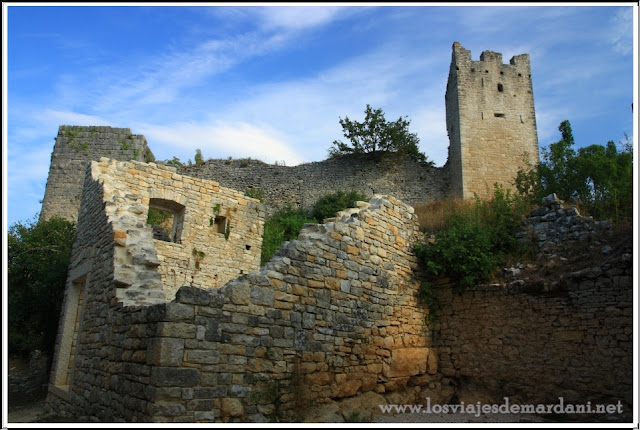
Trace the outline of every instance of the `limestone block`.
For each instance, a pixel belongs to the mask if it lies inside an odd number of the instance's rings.
[[[184,339],[166,338],[155,338],[150,342],[148,347],[147,362],[148,364],[160,366],[179,366],[182,362],[184,346]]]
[[[200,373],[199,370],[192,368],[166,367],[152,367],[149,383],[158,387],[164,386],[169,387],[191,387],[198,383]]]
[[[416,375],[426,373],[427,369],[427,363],[430,349],[426,348],[400,348],[392,350],[391,357],[383,368],[384,377],[391,378]]]
[[[221,413],[223,417],[241,417],[244,413],[244,407],[240,399],[236,398],[223,398],[221,405]]]

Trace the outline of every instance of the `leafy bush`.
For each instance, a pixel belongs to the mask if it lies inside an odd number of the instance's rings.
[[[579,206],[583,211],[601,219],[611,219],[618,224],[633,219],[633,147],[629,139],[618,148],[613,141],[609,141],[606,146],[596,145],[580,148],[577,152],[573,149],[574,141],[569,121],[564,121],[558,126],[563,139],[542,149],[542,161],[538,164],[519,171],[515,181],[516,187],[521,194],[537,205],[543,197],[555,192],[559,198]]]
[[[304,224],[309,223],[315,223],[318,221],[309,218],[305,211],[298,209],[293,209],[289,206],[276,212],[265,221],[264,228],[262,249],[261,260],[261,264],[268,262],[276,251],[281,247],[282,242],[297,239],[298,235]]]
[[[282,209],[272,215],[265,221],[262,247],[261,264],[266,263],[281,246],[282,242],[287,241],[296,240],[304,224],[322,222],[325,218],[334,217],[336,213],[349,207],[354,207],[354,202],[367,199],[365,195],[356,191],[346,192],[340,191],[322,196],[315,204],[311,214],[301,209],[293,209],[289,206]]]
[[[499,266],[500,259],[507,254],[519,252],[519,245],[515,237],[515,232],[530,208],[521,198],[512,196],[496,184],[493,199],[483,200],[476,197],[475,204],[464,210],[450,213],[444,229],[437,233],[435,245],[416,243],[414,250],[430,278],[434,279],[440,276],[447,276],[459,287],[467,287],[488,280]]]
[[[8,298],[9,304],[8,335],[10,353],[26,354],[35,349],[39,349],[52,357],[55,342],[75,229],[75,224],[57,216],[48,220],[24,224],[19,222],[11,226],[8,233]]]
[[[347,192],[343,191],[336,191],[336,192],[324,195],[315,204],[311,214],[311,217],[321,221],[327,218],[334,217],[338,212],[347,208],[355,207],[355,202],[360,201],[367,200],[367,197],[362,193],[358,191],[351,191]]]

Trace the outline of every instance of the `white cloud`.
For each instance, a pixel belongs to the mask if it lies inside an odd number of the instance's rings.
[[[154,154],[160,159],[169,159],[176,156],[185,162],[189,159],[193,160],[196,149],[201,149],[204,158],[225,158],[229,156],[236,158],[245,158],[249,157],[271,163],[278,161],[283,161],[288,165],[297,165],[305,160],[298,155],[276,130],[264,125],[259,125],[242,122],[217,122],[212,124],[200,123],[183,123],[170,125],[142,124],[138,126],[147,139]]]
[[[612,44],[615,51],[623,55],[627,55],[631,53],[633,48],[633,9],[630,7],[626,8],[620,9],[611,20],[612,28],[611,26],[610,43]]]
[[[38,115],[39,120],[49,123],[53,123],[61,125],[98,126],[107,126],[111,125],[109,121],[97,116],[90,115],[69,111],[61,111],[50,109],[46,109]],[[57,132],[57,126],[56,129],[51,132]]]
[[[265,30],[279,29],[290,30],[297,30],[310,28],[320,26],[332,21],[346,8],[343,6],[265,6],[256,10],[261,18]]]
[[[446,129],[446,116],[444,106],[442,108],[432,107],[427,108],[417,111],[411,118],[411,124],[410,131],[417,133],[420,138],[420,148],[427,156],[429,160],[434,161],[436,166],[442,166],[446,163],[448,156],[449,138]]]

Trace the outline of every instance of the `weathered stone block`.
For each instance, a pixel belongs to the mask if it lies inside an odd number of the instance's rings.
[[[184,387],[191,387],[198,383],[200,373],[199,370],[192,368],[158,367],[153,367],[151,373],[149,383],[159,387],[165,386]]]
[[[221,413],[223,417],[241,417],[244,413],[244,408],[242,403],[240,399],[234,398],[222,398]]]
[[[151,365],[162,366],[179,366],[182,362],[184,346],[184,339],[178,338],[156,338],[151,340],[148,347],[147,363]]]
[[[383,368],[384,377],[391,378],[416,375],[426,373],[427,369],[427,362],[429,354],[429,348],[400,348],[392,350],[390,359]]]

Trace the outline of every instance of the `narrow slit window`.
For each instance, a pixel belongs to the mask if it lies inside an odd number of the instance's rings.
[[[494,116],[498,118],[505,118],[505,114],[503,113],[494,113]]]

